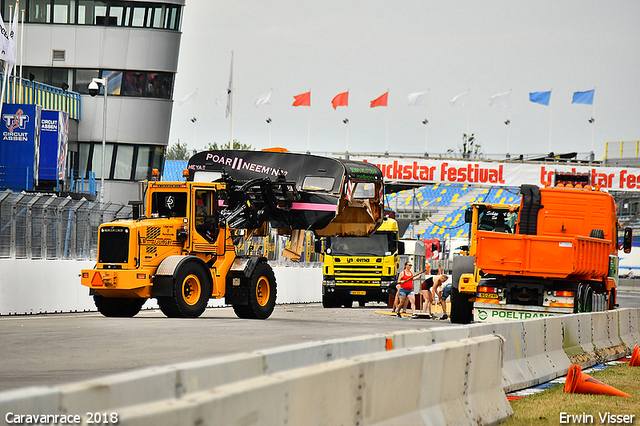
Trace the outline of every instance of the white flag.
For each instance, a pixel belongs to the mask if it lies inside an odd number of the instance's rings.
[[[9,34],[6,32],[4,23],[1,14],[0,17],[0,28],[1,26],[0,35],[0,60],[10,62],[9,51],[10,47],[9,46],[9,40],[10,42]]]
[[[16,0],[15,10],[11,29],[8,49],[9,63],[14,67],[16,63],[16,47],[17,25],[19,8],[19,4],[18,0]]]
[[[509,107],[510,92],[506,92],[506,93],[497,94],[491,97],[490,100],[489,106],[492,107]]]
[[[232,107],[232,102],[233,80],[233,56],[234,58],[233,51],[231,53],[231,61],[229,83],[226,92],[221,93],[216,100],[216,104],[223,106],[226,106],[225,117],[228,118],[231,113]]]
[[[230,91],[226,90],[218,96],[215,101],[216,104],[219,105],[227,107],[229,103],[230,97]],[[228,118],[228,114],[227,112],[227,116]]]
[[[457,96],[450,101],[451,106],[458,107],[464,107],[467,105],[468,99],[469,91],[467,91]]]
[[[408,94],[408,105],[411,106],[427,106],[428,102],[428,92],[417,92],[413,93]]]
[[[198,88],[196,90],[186,95],[177,101],[176,102],[176,106],[189,105],[195,105],[197,100],[197,92]]]
[[[268,92],[256,98],[254,102],[256,107],[258,107],[260,105],[270,104],[271,91]]]

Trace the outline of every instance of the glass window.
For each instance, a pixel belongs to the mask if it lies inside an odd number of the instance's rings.
[[[50,73],[50,68],[34,67],[23,67],[23,78],[29,78],[32,73],[34,77],[33,81],[46,84],[51,84]]]
[[[101,170],[102,170],[102,144],[93,144],[93,152],[91,169],[94,173],[96,179],[100,179],[102,176]],[[105,171],[105,179],[108,179],[110,171],[114,146],[113,144],[106,144]]]
[[[54,0],[53,13],[54,13],[53,20],[54,23],[63,24],[75,24],[75,10],[76,0]]]
[[[107,95],[121,95],[122,75],[122,71],[102,71],[101,78],[107,78],[108,90]],[[101,94],[103,93],[101,87]]]
[[[119,144],[116,154],[115,168],[114,175],[114,179],[126,180],[130,180],[132,172],[133,166],[133,162],[134,146],[128,145]]]
[[[72,70],[64,68],[53,68],[51,71],[51,84],[52,86],[61,88],[64,82],[71,87],[72,75]]]
[[[88,94],[88,86],[93,78],[98,78],[99,74],[98,70],[84,70],[78,69],[80,70],[76,70],[76,74],[74,87],[73,91],[83,94]]]
[[[49,0],[31,0],[29,6],[29,22],[50,23],[51,1]]]
[[[131,7],[132,6],[127,6],[124,12],[125,12],[122,24],[124,26],[128,26],[130,25]]]
[[[106,25],[106,10],[107,12],[106,2],[98,0],[78,0],[78,24],[85,25]]]
[[[158,169],[160,173],[161,171],[162,173],[162,166],[164,162],[164,152],[165,148],[163,146],[159,146],[155,148],[153,158],[152,165],[152,169]]]
[[[146,73],[140,72],[127,71],[124,76],[125,80],[123,84],[123,95],[128,96],[143,96],[146,81]]]
[[[353,199],[366,199],[375,197],[375,184],[369,183],[360,182],[356,184],[356,187],[353,193]]]
[[[109,20],[108,25],[113,26],[123,26],[124,6],[116,6],[112,5],[109,9]]]
[[[149,179],[150,175],[149,170],[150,172],[151,159],[152,151],[152,147],[146,146],[139,146],[138,151],[134,180],[138,181],[139,180]]]
[[[146,7],[142,7],[134,6],[133,9],[132,20],[131,25],[135,27],[144,27],[144,20],[146,11]]]
[[[77,168],[78,176],[82,176],[87,177],[88,163],[89,155],[92,144],[80,143],[78,149],[79,150],[78,157],[78,163]]]
[[[160,6],[162,7],[154,7],[153,25],[151,26],[154,28],[163,28],[164,14],[164,7]]]
[[[335,179],[332,177],[308,176],[304,179],[302,186],[303,190],[314,191],[330,191],[333,187]]]
[[[144,92],[144,96],[159,98],[169,99],[171,94],[171,79],[172,75],[169,73],[147,73],[146,83],[146,87]]]

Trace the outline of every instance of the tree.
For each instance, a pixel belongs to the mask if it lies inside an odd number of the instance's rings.
[[[233,147],[230,142],[219,146],[216,142],[205,145],[204,149],[205,151],[218,150],[228,150],[232,149],[237,150],[254,150],[253,146],[246,144],[242,144],[235,139],[233,140]]]
[[[178,142],[170,146],[165,156],[165,160],[187,160],[191,157],[187,149],[187,143],[180,143],[178,139]]]
[[[478,158],[482,154],[481,149],[481,144],[476,143],[474,134],[473,133],[469,135],[463,134],[462,140],[463,140],[461,153],[463,158],[467,159],[472,158]]]

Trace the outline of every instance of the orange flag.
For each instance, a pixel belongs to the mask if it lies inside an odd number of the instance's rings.
[[[381,106],[387,106],[388,95],[388,91],[382,95],[369,103],[371,108]]]
[[[348,92],[341,93],[335,96],[331,102],[333,106],[334,109],[337,109],[338,106],[348,106],[348,98],[349,92],[347,91]]]
[[[310,106],[311,104],[310,91],[296,96],[294,96],[295,102],[294,100],[293,106]]]

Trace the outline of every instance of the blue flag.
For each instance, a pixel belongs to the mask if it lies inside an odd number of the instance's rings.
[[[592,105],[593,103],[595,89],[583,92],[575,92],[573,95],[573,99],[572,103],[575,104],[581,104]]]
[[[547,91],[549,92],[536,92],[530,93],[530,101],[533,102],[548,106],[550,101],[551,91]]]

